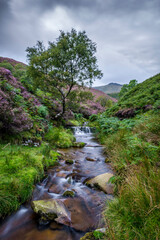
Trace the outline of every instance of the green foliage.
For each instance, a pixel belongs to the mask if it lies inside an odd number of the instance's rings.
[[[46,118],[48,114],[48,111],[46,106],[42,105],[38,106],[37,105],[37,109],[38,113],[41,117]]]
[[[96,239],[103,239],[104,235],[105,234],[97,230],[96,229],[93,233],[93,235],[95,238]]]
[[[67,148],[72,146],[74,141],[75,141],[75,139],[71,131],[72,130],[66,129],[65,129],[62,127],[58,128],[54,127],[52,128],[50,128],[48,132],[45,136],[45,140],[49,142],[51,145],[61,148]]]
[[[60,35],[55,42],[49,42],[49,46],[46,50],[42,42],[38,41],[36,45],[31,48],[27,47],[27,56],[29,63],[28,73],[31,77],[36,85],[40,88],[51,92],[55,91],[56,97],[60,100],[63,109],[62,114],[64,114],[66,107],[66,102],[73,88],[76,84],[83,85],[86,83],[92,84],[93,80],[96,78],[101,78],[102,74],[97,65],[97,60],[95,56],[96,50],[96,44],[91,41],[87,36],[85,32],[78,32],[72,28],[71,32],[66,32],[60,31]]]
[[[119,91],[119,96],[120,98],[130,91],[130,90],[136,86],[138,82],[136,81],[138,80],[132,80],[128,83],[130,84],[124,84],[122,87],[120,93]]]
[[[34,183],[42,178],[44,174],[44,168],[55,164],[58,154],[54,152],[49,148],[49,153],[48,151],[46,155],[46,145],[44,144],[39,148],[23,147],[25,146],[7,145],[9,146],[0,145],[0,175],[1,179],[0,194],[0,218],[5,216],[14,211],[24,202],[31,196],[33,188]]]
[[[89,118],[90,121],[93,122],[97,120],[98,118],[99,117],[95,114],[92,114]]]
[[[119,97],[119,93],[108,93],[107,95],[111,96],[113,98],[117,99],[118,101]]]
[[[99,102],[100,103],[102,107],[110,108],[113,104],[113,102],[109,99],[107,99],[107,98],[103,96],[99,96],[96,101],[97,102]]]

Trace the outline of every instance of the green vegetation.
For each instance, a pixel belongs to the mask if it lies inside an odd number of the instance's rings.
[[[127,93],[133,88],[137,85],[138,81],[137,83],[137,80],[132,80],[128,83],[130,84],[124,84],[121,89],[119,93],[119,97],[121,98],[122,97]]]
[[[109,93],[107,94],[113,98],[117,99],[118,101],[119,97],[119,93]]]
[[[0,176],[1,180],[0,193],[0,218],[5,216],[18,209],[19,206],[31,197],[32,191],[36,182],[43,178],[44,174],[44,169],[50,166],[52,166],[56,164],[58,154],[50,148],[48,144],[42,144],[40,148],[12,145],[4,145],[0,144]]]
[[[53,146],[61,148],[68,148],[72,146],[73,146],[73,142],[75,142],[75,138],[72,133],[70,129],[65,129],[62,127],[58,128],[50,128],[50,129],[46,135],[45,136],[45,140],[51,144]]]
[[[126,92],[120,99],[117,104],[116,104],[112,107],[110,109],[106,110],[106,116],[113,116],[118,110],[126,108],[135,108],[138,114],[139,111],[143,111],[144,106],[148,105],[152,105],[152,107],[156,108],[160,106],[160,74],[158,74],[133,87]]]
[[[160,191],[159,193],[160,185],[160,170],[159,166],[160,152],[160,124],[159,126],[160,119],[160,115],[158,111],[152,111],[139,115],[132,119],[118,120],[120,119],[112,117],[107,119],[105,114],[103,114],[96,119],[97,128],[99,132],[99,138],[105,146],[105,151],[107,155],[107,159],[116,171],[116,176],[112,177],[110,181],[115,184],[115,193],[117,196],[114,200],[109,203],[105,211],[105,217],[108,229],[107,234],[108,239],[155,239],[160,239]]]

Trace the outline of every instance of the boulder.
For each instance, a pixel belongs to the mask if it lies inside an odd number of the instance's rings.
[[[111,173],[103,173],[105,174],[101,174],[87,181],[86,184],[91,187],[95,187],[99,189],[108,194],[113,194],[113,189],[114,185],[110,183],[108,183],[109,179],[114,175]]]
[[[43,200],[33,201],[31,205],[34,212],[40,216],[40,223],[44,224],[52,220],[54,220],[59,223],[69,226],[71,221],[70,214],[68,210],[65,206],[63,202],[59,199],[51,199],[47,200]]]

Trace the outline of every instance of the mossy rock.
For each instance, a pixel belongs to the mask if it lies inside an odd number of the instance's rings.
[[[69,164],[73,164],[75,162],[73,160],[69,159],[64,161],[66,162],[64,163]]]
[[[93,234],[93,232],[89,232],[87,233],[81,238],[79,239],[82,240],[96,240],[96,239]]]
[[[83,142],[74,142],[73,145],[73,147],[77,148],[75,147],[79,148],[82,148],[87,144]]]
[[[75,196],[75,192],[71,190],[66,190],[63,194],[64,197],[74,197]]]
[[[57,199],[51,199],[47,200],[43,200],[33,201],[31,204],[33,211],[39,215],[40,219],[40,223],[46,224],[44,223],[53,220],[57,221],[59,223],[67,225],[67,226],[70,225],[70,214],[68,210],[65,206],[63,202],[61,200]]]

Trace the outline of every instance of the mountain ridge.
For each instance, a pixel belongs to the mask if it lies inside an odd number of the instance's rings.
[[[107,94],[110,93],[119,93],[123,85],[122,85],[118,83],[114,83],[112,82],[106,85],[100,86],[96,86],[93,88],[101,91],[102,91]]]

